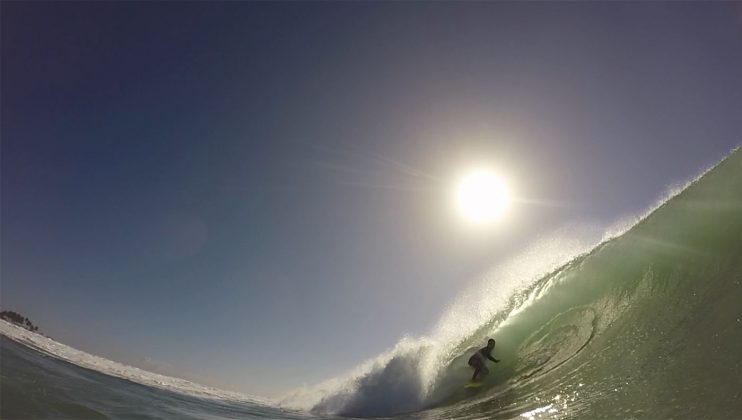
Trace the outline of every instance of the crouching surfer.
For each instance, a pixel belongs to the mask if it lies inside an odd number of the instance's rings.
[[[490,338],[486,347],[481,348],[473,355],[469,358],[468,363],[475,370],[470,382],[476,382],[477,376],[486,376],[489,372],[485,364],[486,360],[489,360],[498,364],[500,360],[496,359],[492,356],[496,343],[495,340]]]

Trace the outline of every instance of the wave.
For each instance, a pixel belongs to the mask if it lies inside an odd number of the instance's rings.
[[[390,416],[405,413],[436,412],[435,417],[464,418],[468,416],[509,417],[523,413],[566,413],[577,416],[603,406],[606,416],[640,416],[650,414],[708,417],[708,401],[716,401],[720,418],[742,409],[740,391],[742,387],[742,366],[734,354],[742,354],[742,263],[742,153],[736,148],[722,161],[683,186],[674,189],[640,218],[604,233],[594,228],[565,229],[550,235],[495,270],[457,299],[428,336],[403,339],[393,348],[344,375],[309,388],[298,389],[281,399],[281,406],[306,409],[316,413],[360,417]],[[496,357],[502,360],[485,379],[485,386],[475,391],[462,388],[472,373],[466,364],[469,355],[489,337],[497,338]],[[688,364],[719,370],[715,377],[687,368]],[[707,341],[697,342],[697,333]],[[600,417],[594,410],[588,417]]]
[[[250,396],[236,392],[223,390],[195,383],[184,379],[158,374],[93,355],[58,342],[50,338],[10,323],[4,320],[0,320],[0,334],[41,353],[46,354],[84,368],[89,369],[111,376],[148,386],[175,392],[200,398],[252,403],[253,404],[270,405],[272,401],[256,396]]]
[[[456,419],[534,417],[607,418],[623,417],[646,418],[736,418],[742,410],[742,235],[742,152],[735,148],[726,158],[685,185],[672,190],[643,216],[605,232],[593,226],[573,226],[545,235],[524,251],[494,269],[453,302],[428,336],[404,338],[389,350],[344,375],[307,388],[298,389],[276,402],[195,384],[185,380],[155,374],[90,355],[0,320],[0,334],[34,349],[82,367],[149,386],[214,401],[242,402],[266,416],[277,418],[306,418],[305,413],[362,417],[403,415],[412,418]],[[497,339],[496,357],[501,359],[477,390],[463,387],[472,373],[466,362],[474,350],[484,344],[489,336]]]

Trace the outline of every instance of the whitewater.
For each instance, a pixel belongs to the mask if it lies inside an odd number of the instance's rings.
[[[281,398],[270,400],[229,392],[147,372],[94,356],[1,321],[0,418],[285,418],[396,417],[430,419],[547,418],[742,418],[742,153],[739,148],[697,178],[670,193],[645,214],[594,239],[569,230],[546,237],[491,272],[454,301],[428,336],[404,338],[393,348],[344,375],[311,387],[298,389]],[[492,366],[482,388],[463,389],[471,373],[466,359],[491,336],[498,340],[495,355],[502,362]]]

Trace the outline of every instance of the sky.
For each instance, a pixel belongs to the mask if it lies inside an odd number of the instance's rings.
[[[74,347],[121,362],[253,394],[273,396],[338,375],[393,346],[401,337],[426,335],[457,296],[490,269],[547,233],[571,225],[606,226],[647,209],[673,185],[689,180],[742,142],[742,7],[732,2],[513,3],[509,2],[315,2],[3,2],[0,6],[1,237],[0,307],[27,315],[43,332]],[[487,229],[468,226],[452,211],[451,187],[463,170],[482,164],[497,168],[514,197],[502,219]]]

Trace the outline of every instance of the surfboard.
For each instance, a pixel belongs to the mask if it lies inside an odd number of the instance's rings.
[[[480,382],[470,382],[466,384],[465,384],[464,388],[477,388],[482,386],[484,384]]]

